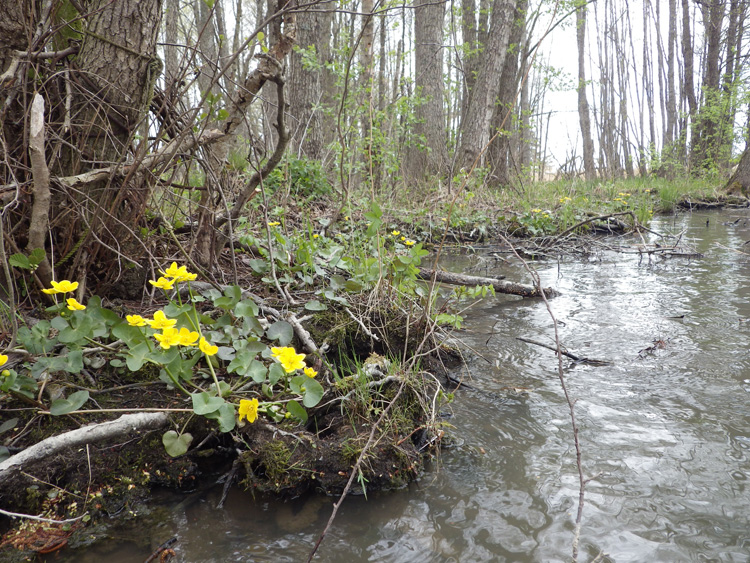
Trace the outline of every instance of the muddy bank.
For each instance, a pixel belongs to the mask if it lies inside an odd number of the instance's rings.
[[[222,432],[215,421],[192,412],[191,400],[157,379],[160,373],[147,364],[135,372],[107,364],[79,375],[59,373],[39,398],[16,393],[3,398],[3,442],[12,454],[90,425],[122,420],[123,412],[162,412],[166,414],[156,428],[128,428],[108,439],[77,443],[1,474],[0,507],[7,512],[44,519],[2,517],[1,557],[22,559],[32,553],[47,553],[99,537],[100,524],[146,512],[153,487],[189,492],[222,483],[258,493],[293,498],[310,491],[331,495],[343,493],[352,471],[356,471],[357,492],[398,489],[420,476],[424,461],[439,446],[442,430],[437,410],[450,399],[433,373],[440,370],[440,362],[425,358],[431,372],[405,368],[373,350],[391,353],[390,343],[417,342],[418,324],[402,320],[382,306],[371,316],[390,328],[376,341],[345,313],[332,307],[307,322],[309,340],[327,339],[328,354],[308,354],[305,359],[320,372],[316,377],[325,391],[320,401],[307,411],[304,423],[277,409],[239,422],[231,432]],[[85,409],[53,417],[47,409],[54,393],[66,397],[85,389],[90,397]],[[228,372],[226,362],[217,364],[217,379],[240,392],[242,382],[255,392],[269,392],[255,382]],[[165,429],[191,438],[186,454],[169,456],[164,445]],[[210,391],[211,381],[205,372],[194,384]],[[293,390],[277,388],[275,399]],[[288,344],[305,347],[296,337]]]

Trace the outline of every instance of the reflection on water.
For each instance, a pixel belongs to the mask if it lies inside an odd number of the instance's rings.
[[[566,365],[566,375],[576,406],[587,476],[595,477],[588,486],[581,541],[582,561],[604,552],[608,561],[747,561],[750,556],[750,461],[750,396],[750,323],[740,322],[750,316],[750,257],[737,253],[750,238],[750,224],[744,220],[732,227],[723,223],[747,214],[743,210],[655,219],[653,230],[682,232],[706,256],[702,259],[641,257],[601,252],[588,260],[569,259],[537,264],[543,283],[563,293],[552,301],[563,343],[576,354],[614,362],[604,367]],[[343,506],[316,560],[331,562],[563,561],[569,558],[578,490],[569,418],[556,375],[556,360],[550,351],[515,340],[518,335],[552,343],[551,323],[542,302],[498,295],[471,308],[462,337],[473,349],[462,372],[476,389],[457,392],[452,422],[463,440],[460,446],[446,451],[420,482],[401,492],[350,498]],[[224,510],[215,510],[219,490],[204,497],[175,503],[150,540],[151,547],[176,533],[178,556],[189,562],[304,561],[326,523],[334,499],[315,497],[284,503],[256,500],[244,493],[232,492]],[[149,553],[150,546],[114,543],[95,553],[70,554],[70,561],[140,561]],[[528,281],[522,267],[486,260],[479,274],[504,273],[509,279]],[[459,256],[447,259],[444,266],[459,272],[479,263],[476,257]],[[643,353],[656,340],[665,341],[665,348]]]

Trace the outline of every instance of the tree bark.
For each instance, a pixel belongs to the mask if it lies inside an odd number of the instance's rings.
[[[585,53],[586,9],[586,4],[581,4],[576,10],[576,32],[578,59],[578,88],[577,86],[579,123],[582,135],[584,168],[585,177],[587,181],[592,181],[596,179],[596,166],[594,158],[594,146],[591,134],[591,128],[588,99],[586,94]]]
[[[414,0],[415,62],[415,84],[417,96],[422,99],[416,105],[415,113],[416,121],[412,129],[413,135],[407,158],[407,174],[414,181],[424,180],[428,176],[445,172],[448,160],[444,104],[443,49],[443,24],[445,12],[445,3],[428,0]]]
[[[507,186],[511,184],[512,150],[512,133],[517,132],[521,126],[521,110],[518,106],[517,93],[522,76],[519,75],[519,65],[522,52],[521,47],[525,32],[526,14],[529,0],[518,0],[515,7],[514,20],[509,42],[509,52],[505,60],[502,73],[499,79],[500,86],[491,124],[491,133],[499,131],[501,135],[490,145],[489,156],[492,168],[493,183],[503,186]]]
[[[79,146],[85,146],[84,152],[88,152],[86,160],[102,164],[117,162],[128,151],[130,137],[146,113],[153,93],[153,86],[162,67],[155,50],[162,10],[162,0],[94,0],[89,7],[91,15],[86,23],[83,43],[76,61],[81,71],[77,73],[77,81],[82,87],[74,98],[74,114],[82,117],[73,124],[81,141]],[[66,172],[75,173],[81,171],[77,159]]]
[[[299,46],[290,56],[288,82],[289,90],[294,93],[289,99],[289,110],[291,138],[291,148],[298,156],[313,159],[322,159],[327,145],[334,137],[334,128],[326,117],[330,95],[326,92],[329,70],[325,67],[331,56],[331,27],[333,20],[334,6],[327,4],[323,6],[314,6],[297,15],[297,42]]]
[[[743,153],[737,168],[725,186],[725,192],[736,195],[741,195],[745,197],[750,197],[750,146]]]
[[[476,165],[485,166],[486,149],[490,140],[490,123],[500,85],[498,80],[506,59],[512,26],[514,20],[515,0],[493,0],[487,41],[482,52],[480,68],[476,83],[469,94],[470,99],[466,114],[462,121],[460,146],[457,161],[467,172]]]

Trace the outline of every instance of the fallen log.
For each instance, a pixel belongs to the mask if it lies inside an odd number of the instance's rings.
[[[168,421],[167,414],[160,413],[141,413],[124,415],[115,420],[87,426],[45,439],[0,463],[0,482],[12,472],[20,470],[32,463],[40,461],[65,449],[72,448],[141,431],[152,430],[166,425]]]
[[[417,278],[427,281],[435,281],[452,285],[473,286],[481,285],[492,286],[496,293],[510,294],[525,297],[539,297],[540,294],[537,287],[503,280],[501,276],[497,278],[488,278],[476,276],[472,276],[425,268],[420,268]],[[556,296],[558,292],[551,288],[544,288],[545,296],[549,298]]]

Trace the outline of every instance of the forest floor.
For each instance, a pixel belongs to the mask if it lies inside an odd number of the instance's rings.
[[[196,282],[189,293],[158,292],[139,300],[89,298],[84,311],[27,304],[16,348],[9,352],[2,378],[0,436],[6,459],[0,458],[0,510],[22,516],[2,519],[0,558],[21,560],[107,535],[99,523],[117,515],[134,515],[147,503],[153,486],[193,492],[222,482],[256,492],[292,497],[311,489],[336,496],[354,489],[397,489],[418,478],[427,459],[436,451],[450,426],[441,416],[455,386],[446,373],[461,358],[446,344],[452,319],[448,304],[436,315],[433,291],[416,276],[421,260],[444,246],[522,241],[527,254],[542,255],[554,245],[573,245],[587,236],[624,232],[647,224],[654,212],[728,205],[747,205],[747,200],[702,187],[681,195],[672,185],[599,185],[582,190],[563,183],[504,202],[465,190],[459,195],[445,197],[443,208],[400,213],[398,200],[348,212],[336,233],[320,220],[332,211],[328,204],[287,211],[278,223],[265,212],[266,231],[240,236],[236,253],[220,257],[220,273],[207,283]],[[130,315],[156,319],[160,310],[218,346],[212,354],[183,344],[162,350],[151,340],[156,331],[124,321]],[[98,441],[54,442],[70,432],[114,420],[135,412],[164,416],[138,428],[126,428]],[[40,443],[51,447],[18,467],[7,467],[12,456]],[[303,363],[290,372],[276,349],[302,350]],[[467,297],[442,292],[445,304]],[[255,401],[245,421],[235,417]]]

